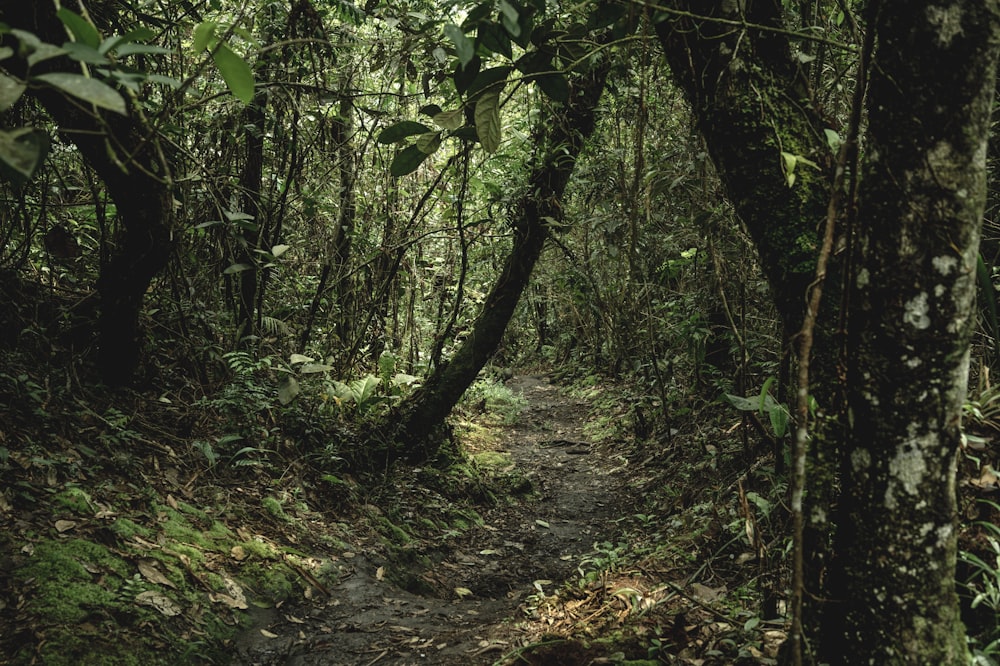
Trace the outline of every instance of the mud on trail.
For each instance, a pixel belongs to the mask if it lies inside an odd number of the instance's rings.
[[[625,459],[610,448],[592,445],[584,431],[590,409],[586,402],[566,396],[544,376],[518,376],[506,383],[510,390],[522,393],[528,404],[516,425],[501,427],[491,446],[509,455],[509,465],[531,482],[532,496],[515,502],[502,501],[480,511],[483,521],[445,543],[425,544],[427,551],[414,553],[414,561],[433,561],[432,567],[414,565],[408,589],[389,583],[398,564],[361,553],[348,553],[337,562],[341,572],[337,583],[308,599],[285,603],[281,608],[257,611],[256,624],[234,640],[235,663],[277,665],[350,664],[408,665],[412,664],[461,665],[494,664],[514,655],[527,639],[517,625],[530,611],[526,600],[543,590],[547,594],[575,575],[581,559],[593,551],[595,544],[616,538],[616,519],[630,513],[629,473]]]

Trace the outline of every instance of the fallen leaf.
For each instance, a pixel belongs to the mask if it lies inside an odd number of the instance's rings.
[[[546,521],[540,519],[536,519],[538,520],[535,520],[535,524],[543,528],[548,529],[550,528],[550,524]]]
[[[278,635],[269,631],[264,629],[260,629],[260,634],[267,638],[278,638]]]
[[[248,556],[248,554],[242,545],[237,545],[233,546],[230,552],[232,558],[238,561],[244,561]]]
[[[213,602],[222,603],[232,608],[244,610],[249,608],[245,595],[240,586],[229,577],[224,577],[223,580],[227,590],[227,594],[219,593],[210,594],[209,597]]]
[[[385,570],[384,566],[381,566],[377,568],[375,576],[378,581],[382,581],[384,578],[385,574]]]
[[[77,523],[75,521],[65,520],[57,520],[55,523],[55,527],[59,533],[63,533],[72,529],[76,527]]]
[[[457,587],[453,589],[457,595],[461,598],[472,595],[474,593],[470,589],[463,587]]]
[[[166,500],[169,506],[176,511],[179,510],[178,501],[170,494],[166,495]]]
[[[305,621],[301,619],[291,615],[286,615],[284,616],[286,620],[292,623],[299,624],[303,624],[306,622]]]
[[[150,582],[176,589],[176,585],[162,574],[158,568],[155,560],[145,559],[140,559],[137,564],[140,574]]]
[[[500,551],[493,549],[486,549],[479,551],[480,556],[481,555],[499,555]]]
[[[181,611],[180,607],[170,598],[156,591],[146,591],[139,594],[135,597],[135,602],[140,605],[152,607],[163,615],[169,617],[179,615]]]

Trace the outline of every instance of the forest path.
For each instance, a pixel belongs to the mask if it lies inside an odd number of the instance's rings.
[[[528,404],[517,425],[503,427],[497,438],[497,450],[503,452],[540,493],[540,499],[498,504],[481,513],[486,524],[471,528],[434,551],[435,566],[419,575],[431,593],[415,594],[392,585],[376,563],[361,555],[347,560],[339,583],[329,589],[330,596],[262,612],[257,626],[237,639],[237,663],[268,665],[396,665],[430,664],[445,666],[493,664],[519,648],[521,636],[514,623],[524,612],[519,606],[540,588],[548,593],[575,575],[581,558],[592,552],[595,544],[615,537],[617,518],[623,516],[631,499],[627,487],[631,476],[622,457],[588,442],[584,430],[590,408],[586,401],[568,397],[544,376],[517,376],[506,384],[512,391],[522,393]]]

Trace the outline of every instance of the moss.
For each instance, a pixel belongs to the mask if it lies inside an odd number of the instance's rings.
[[[277,499],[273,497],[264,497],[261,503],[263,508],[275,518],[285,522],[290,522],[290,517],[285,512],[281,502]]]
[[[227,552],[229,548],[228,540],[232,539],[232,532],[224,525],[217,521],[209,522],[207,528],[202,529],[192,526],[186,515],[178,510],[167,507],[157,507],[157,514],[160,520],[159,527],[165,536],[176,541],[193,544],[205,550],[213,550],[219,552]]]
[[[153,530],[138,524],[127,518],[118,518],[110,527],[111,531],[121,539],[126,540],[139,536],[148,539],[153,538],[154,534]]]
[[[291,597],[295,590],[294,579],[291,573],[286,567],[254,562],[244,566],[241,572],[241,577],[257,594],[275,602],[283,601]]]
[[[381,528],[380,530],[391,542],[401,546],[405,545],[411,542],[412,538],[407,532],[384,517],[380,516],[376,518],[377,525]]]
[[[511,459],[508,453],[493,451],[485,451],[478,453],[470,454],[470,460],[475,467],[485,471],[494,471],[501,468],[504,468],[511,464]]]
[[[270,544],[262,541],[255,540],[241,541],[237,544],[249,555],[255,556],[261,559],[270,560],[276,559],[281,554],[278,550]]]
[[[54,503],[76,514],[89,516],[95,513],[94,506],[90,495],[81,489],[74,487],[70,487],[59,493],[53,497]]]
[[[118,594],[123,581],[130,576],[125,565],[103,546],[79,539],[63,541],[49,540],[37,544],[29,562],[15,574],[25,585],[27,580],[33,580],[35,595],[29,601],[33,611],[46,621],[55,624],[67,624],[81,622],[99,609],[118,605]]]

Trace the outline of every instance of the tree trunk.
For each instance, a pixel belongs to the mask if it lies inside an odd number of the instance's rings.
[[[957,517],[955,481],[962,405],[966,398],[970,340],[975,324],[976,263],[986,190],[986,156],[1000,26],[1000,6],[996,1],[885,0],[873,3],[869,29],[876,30],[877,49],[871,73],[867,159],[860,195],[857,272],[851,300],[849,390],[851,419],[835,550],[843,560],[845,585],[835,606],[842,634],[831,636],[819,658],[833,664],[966,664],[968,657],[954,584]]]
[[[571,83],[570,102],[541,128],[535,163],[512,221],[514,232],[513,247],[467,338],[451,358],[437,367],[418,390],[387,418],[383,429],[403,454],[413,458],[424,458],[436,452],[436,446],[427,442],[434,430],[439,427],[502,342],[503,335],[550,232],[550,221],[560,219],[560,202],[581,150],[594,129],[597,106],[603,90],[609,66],[607,60]]]
[[[870,133],[861,225],[854,262],[859,272],[849,302],[846,397],[842,399],[837,367],[842,341],[838,334],[843,264],[834,262],[826,277],[809,388],[823,412],[813,425],[807,483],[805,657],[809,662],[836,664],[966,663],[966,649],[954,591],[955,537],[955,481],[959,415],[965,393],[980,217],[984,201],[986,142],[998,39],[997,0],[962,2],[873,0],[870,28],[878,32],[869,106]],[[659,16],[658,34],[676,78],[686,93],[729,196],[754,240],[787,334],[798,330],[804,311],[805,295],[814,273],[817,238],[830,194],[822,118],[816,111],[782,34],[750,26],[781,26],[778,3],[762,0],[734,3],[721,0],[711,3],[675,2]],[[817,170],[799,163],[794,184],[780,162],[783,154],[807,158],[825,168]]]
[[[102,265],[97,287],[101,299],[98,326],[99,370],[103,380],[110,385],[122,385],[129,382],[138,366],[141,348],[139,318],[143,298],[152,280],[166,266],[173,243],[171,228],[173,201],[170,168],[153,129],[134,113],[124,117],[110,112],[90,111],[49,88],[38,88],[31,91],[59,126],[59,130],[74,143],[105,184],[116,205],[123,232],[118,245],[110,260]],[[65,28],[55,15],[55,3],[7,3],[0,12],[0,19],[13,27],[28,30],[49,43],[62,44],[66,39]],[[60,57],[38,63],[30,70],[34,75],[48,71],[69,71],[79,66]]]
[[[820,229],[827,213],[832,175],[830,150],[823,137],[826,124],[815,107],[801,71],[792,59],[790,45],[779,33],[744,29],[744,23],[780,27],[780,6],[767,0],[750,0],[742,13],[736,3],[718,0],[708,3],[683,0],[670,5],[687,14],[664,14],[656,29],[672,72],[692,105],[692,111],[729,198],[753,240],[779,314],[786,345],[803,324],[808,286],[814,281]],[[837,326],[842,270],[835,262],[828,270],[815,336],[816,353],[811,365],[811,392],[819,407],[812,434],[805,515],[806,623],[817,628],[825,625],[823,600],[831,597],[830,560],[831,525],[828,519],[836,500],[840,441],[844,411],[837,365],[840,343]],[[800,164],[790,174],[783,163],[782,152],[810,160],[821,169]]]

